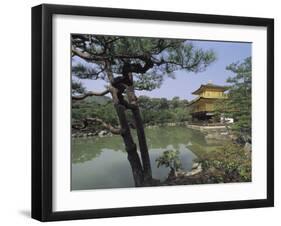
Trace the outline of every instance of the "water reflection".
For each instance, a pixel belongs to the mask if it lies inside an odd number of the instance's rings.
[[[120,136],[111,136],[113,137],[96,138],[75,138],[72,142],[72,190],[88,189],[107,188],[134,187],[133,177],[122,140]],[[209,151],[217,146],[211,146],[206,143],[202,133],[183,127],[170,127],[168,128],[155,128],[146,130],[147,140],[150,155],[153,178],[162,180],[166,179],[170,169],[163,167],[157,168],[155,160],[158,157],[166,150],[179,150],[182,165],[185,170],[191,170],[193,159],[201,155],[206,151]]]

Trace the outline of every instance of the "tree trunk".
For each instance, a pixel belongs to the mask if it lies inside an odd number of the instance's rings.
[[[144,182],[144,179],[143,170],[139,156],[137,152],[137,147],[132,137],[129,125],[127,119],[125,111],[126,109],[120,102],[119,98],[122,97],[122,93],[120,97],[118,94],[119,90],[111,85],[114,79],[110,64],[107,60],[105,66],[106,69],[108,78],[111,84],[108,88],[112,96],[112,97],[114,104],[115,109],[118,117],[121,129],[121,135],[123,139],[127,153],[127,157],[129,162],[131,166],[132,171],[135,184],[136,188],[137,187],[143,186]]]
[[[152,173],[151,169],[150,158],[149,154],[146,140],[145,133],[141,116],[140,111],[138,106],[134,109],[132,109],[133,117],[135,122],[137,133],[141,155],[143,165],[144,173],[144,182],[147,183],[151,182],[152,178]]]
[[[126,150],[128,154],[128,159],[130,163],[132,170],[135,182],[135,186],[143,186],[145,182],[146,184],[152,180],[150,163],[148,150],[147,148],[145,136],[139,109],[134,110],[133,113],[136,124],[139,143],[143,165],[143,167],[141,163],[139,156],[137,152],[137,147],[132,137],[130,129],[125,112],[126,108],[122,103],[124,100],[123,98],[124,86],[127,86],[127,96],[130,103],[134,104],[136,99],[134,92],[132,74],[129,75],[128,80],[131,86],[124,84],[116,84],[113,87],[114,78],[110,67],[107,61],[106,65],[108,77],[111,83],[109,89],[112,95],[113,100],[114,104],[119,120],[121,128],[121,134],[126,147]],[[126,79],[126,76],[122,77]]]
[[[144,178],[143,171],[140,159],[137,152],[137,147],[133,140],[127,120],[125,112],[125,107],[120,104],[114,104],[119,120],[121,128],[121,135],[123,139],[126,149],[128,156],[129,157],[127,157],[129,161],[131,166],[136,187],[143,186],[144,182]]]
[[[147,185],[148,184],[152,181],[152,173],[151,169],[150,158],[147,145],[145,133],[143,123],[138,105],[133,86],[128,86],[126,90],[129,103],[134,106],[131,110],[133,115],[134,122],[136,127],[139,144],[143,166],[144,172],[144,181]]]

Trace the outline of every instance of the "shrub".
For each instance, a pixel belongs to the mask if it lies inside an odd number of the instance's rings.
[[[171,170],[171,171],[175,172],[181,169],[181,164],[179,154],[180,154],[179,150],[166,150],[168,151],[164,151],[162,155],[158,157],[155,161],[157,162],[157,167],[159,168],[161,166],[169,167]]]
[[[212,152],[207,153],[204,157],[199,160],[201,163],[204,171],[209,171],[212,177],[219,182],[247,182],[251,181],[251,154],[245,151],[241,146],[233,144],[228,144],[217,150]]]

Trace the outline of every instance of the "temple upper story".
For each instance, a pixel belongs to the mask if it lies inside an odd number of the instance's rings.
[[[198,89],[191,93],[198,96],[198,97],[191,101],[188,106],[190,108],[190,112],[192,115],[193,119],[203,120],[207,120],[211,118],[214,114],[215,106],[215,102],[219,99],[225,99],[227,98],[227,94],[225,92],[228,88],[229,87],[216,85],[211,83],[206,83],[208,84],[201,85]]]

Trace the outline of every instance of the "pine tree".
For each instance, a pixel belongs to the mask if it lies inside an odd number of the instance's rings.
[[[72,56],[73,62],[77,58],[87,63],[73,64],[72,69],[72,77],[82,79],[102,79],[108,83],[103,92],[89,91],[84,91],[81,83],[73,84],[74,89],[72,99],[75,101],[81,100],[89,96],[102,96],[108,94],[112,96],[113,103],[119,122],[118,128],[98,118],[93,118],[81,119],[84,127],[91,123],[99,123],[109,130],[122,136],[128,155],[128,159],[131,166],[136,186],[141,186],[148,184],[152,181],[152,175],[149,156],[143,124],[137,99],[135,94],[135,90],[152,90],[161,86],[165,76],[174,77],[173,71],[184,70],[188,72],[197,72],[204,71],[208,65],[216,59],[213,51],[204,51],[195,47],[189,42],[185,40],[154,38],[143,38],[125,37],[72,34]],[[128,121],[128,117],[127,111],[131,112],[137,134],[139,148],[141,155],[141,161],[137,152],[137,146],[133,139]]]
[[[251,57],[247,57],[242,63],[233,63],[227,66],[226,70],[230,71],[236,75],[231,77],[226,80],[230,84],[229,88],[228,99],[219,101],[216,106],[218,112],[225,115],[225,117],[229,117],[234,119],[234,123],[229,127],[234,131],[235,131],[244,142],[251,142],[251,128],[252,130],[251,121],[251,108],[252,76],[252,72]]]

